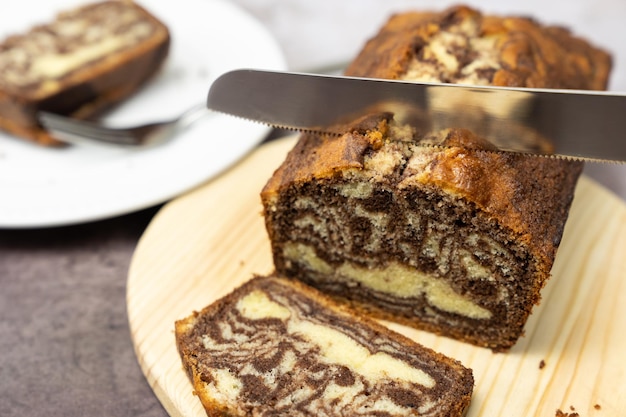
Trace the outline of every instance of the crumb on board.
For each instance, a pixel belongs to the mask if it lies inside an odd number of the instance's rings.
[[[580,417],[580,415],[576,412],[570,412],[572,413],[565,412],[559,409],[557,409],[555,415],[555,417]],[[574,407],[569,407],[572,408]]]
[[[543,369],[546,365],[546,364],[545,360],[542,359],[539,364],[539,369]]]
[[[556,410],[555,417],[580,417],[580,414],[578,413],[573,405],[570,405],[569,408],[571,412],[566,412],[559,409]],[[600,404],[597,403],[592,407],[596,410],[601,410],[601,407],[602,408]]]

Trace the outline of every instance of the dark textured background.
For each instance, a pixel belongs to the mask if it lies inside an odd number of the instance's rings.
[[[152,392],[137,363],[129,333],[125,297],[127,273],[136,242],[158,208],[153,208],[118,218],[84,225],[40,230],[0,230],[0,416],[126,416],[163,416],[167,415]]]

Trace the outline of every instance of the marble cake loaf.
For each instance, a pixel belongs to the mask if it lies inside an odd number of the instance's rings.
[[[87,118],[103,111],[131,95],[158,71],[169,52],[170,36],[167,27],[146,10],[130,0],[111,0],[87,5],[60,13],[53,22],[34,27],[24,34],[10,36],[0,44],[0,128],[13,134],[46,145],[59,143],[38,124],[37,111],[42,110],[79,118]]]
[[[401,123],[388,114],[372,115],[355,122],[340,138],[305,133],[262,191],[265,219],[277,272],[286,276],[295,277],[376,316],[499,351],[506,350],[517,342],[533,306],[539,302],[541,289],[549,277],[581,169],[581,162],[494,152],[478,134],[462,129],[418,130]],[[347,70],[348,75],[396,79],[553,88],[601,89],[606,87],[611,57],[558,27],[543,27],[530,19],[489,17],[462,6],[439,13],[410,13],[395,15],[367,44]],[[445,145],[445,148],[423,147],[424,143]]]
[[[230,294],[191,316],[176,323],[176,341],[184,366],[209,416],[328,416],[442,416],[451,417],[463,415],[470,402],[473,386],[472,372],[454,360],[432,351],[372,321],[356,315],[316,290],[295,280],[272,276],[253,278]]]

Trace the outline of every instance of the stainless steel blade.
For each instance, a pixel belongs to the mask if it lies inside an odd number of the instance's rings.
[[[400,122],[415,124],[418,129],[428,130],[457,127],[470,129],[491,142],[501,150],[539,154],[549,154],[593,160],[626,161],[626,95],[607,92],[573,90],[523,89],[427,83],[253,70],[237,70],[222,75],[211,86],[206,103],[210,109],[269,124],[276,127],[341,134],[345,133],[335,125],[357,117],[368,112],[384,111],[393,112]],[[547,139],[551,146],[544,146]]]

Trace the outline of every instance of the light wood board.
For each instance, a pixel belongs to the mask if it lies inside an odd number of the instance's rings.
[[[623,416],[626,409],[626,207],[622,201],[589,179],[581,178],[550,282],[544,290],[542,303],[535,308],[526,326],[526,334],[510,352],[495,354],[488,350],[392,324],[393,328],[425,345],[459,360],[474,371],[475,389],[468,416],[555,416],[557,409],[570,413],[575,409],[581,417],[600,416]],[[176,349],[173,329],[175,320],[185,317],[211,303],[257,273],[264,274],[272,271],[270,248],[262,218],[259,191],[294,143],[294,138],[286,138],[262,146],[231,170],[204,186],[166,205],[157,215],[140,240],[129,271],[127,301],[131,332],[138,360],[149,383],[168,412],[173,416],[206,416],[184,372]]]

